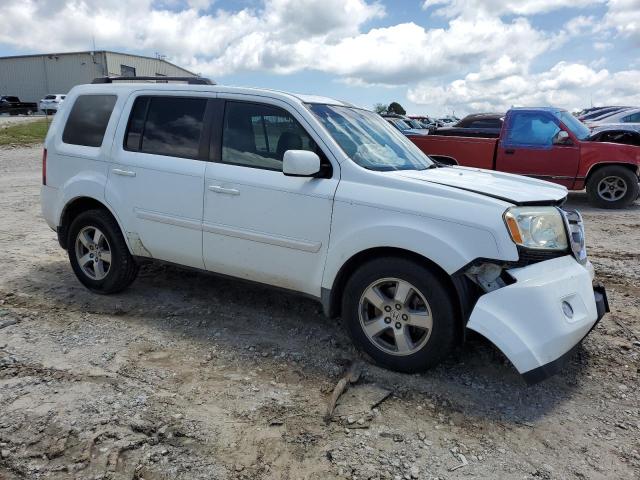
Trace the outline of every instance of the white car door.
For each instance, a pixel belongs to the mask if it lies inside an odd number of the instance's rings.
[[[209,130],[204,127],[209,99],[203,96],[180,92],[159,95],[155,93],[139,93],[129,99],[124,111],[131,111],[131,117],[121,119],[115,138],[124,140],[115,142],[112,148],[112,162],[106,194],[107,200],[120,217],[131,247],[134,253],[197,268],[203,268],[202,247],[203,179],[208,156]]]
[[[212,162],[206,165],[203,228],[203,253],[206,269],[221,273],[320,296],[321,277],[329,239],[332,204],[338,182],[339,168],[332,165],[318,146],[319,139],[315,133],[301,126],[306,123],[296,111],[286,109],[285,103],[260,97],[256,102],[233,100],[233,94],[228,94],[226,101],[218,100],[221,111],[217,115],[218,131],[212,135]],[[324,178],[289,177],[282,174],[282,158],[285,151],[292,149],[314,150],[322,157]]]

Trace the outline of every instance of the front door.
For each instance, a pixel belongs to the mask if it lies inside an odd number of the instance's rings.
[[[563,128],[558,120],[549,112],[536,110],[514,110],[509,115],[498,145],[496,164],[496,170],[525,175],[561,184],[569,188],[573,186],[579,165],[579,147],[576,142],[559,145],[554,145],[554,138],[557,134]]]
[[[263,98],[255,102],[228,99],[219,106],[225,110],[219,121],[222,134],[218,145],[212,147],[213,162],[207,164],[205,178],[205,195],[203,225],[203,252],[206,268],[212,271],[320,296],[321,279],[329,238],[333,197],[338,183],[338,173],[318,147],[316,135],[302,127],[298,116],[276,100],[269,102]],[[291,149],[316,151],[325,165],[326,178],[302,178],[285,176],[281,171],[284,152]]]
[[[208,135],[203,125],[209,99],[205,98],[181,95],[141,95],[129,100],[128,105],[133,105],[129,119],[121,121],[115,138],[124,138],[124,142],[113,145],[113,155],[107,190],[107,200],[118,214],[125,228],[129,243],[134,253],[197,268],[204,268],[202,256],[202,232],[201,223],[203,208],[204,173],[208,155]]]

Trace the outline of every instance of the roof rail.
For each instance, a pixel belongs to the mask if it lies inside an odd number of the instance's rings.
[[[112,83],[115,81],[154,81],[158,82],[177,81],[183,81],[192,85],[216,85],[210,79],[202,77],[185,77],[163,76],[121,76],[119,77],[97,77],[90,83],[95,84],[101,84]]]

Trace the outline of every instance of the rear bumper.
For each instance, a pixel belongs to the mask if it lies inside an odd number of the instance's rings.
[[[515,283],[483,295],[478,301],[471,314],[467,327],[483,335],[495,344],[508,358],[528,383],[536,383],[559,371],[575,348],[589,333],[608,310],[607,297],[603,287],[592,287],[592,268],[580,265],[571,255],[508,271],[516,279]]]

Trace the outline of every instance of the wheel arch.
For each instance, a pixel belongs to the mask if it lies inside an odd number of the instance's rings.
[[[121,231],[129,249],[131,251],[128,238],[126,232],[123,228],[121,223],[116,215],[106,203],[91,196],[79,196],[71,199],[66,203],[62,209],[57,230],[58,238],[61,247],[66,250],[68,246],[68,234],[69,228],[74,219],[80,214],[86,211],[94,209],[98,209],[106,211],[113,217]]]
[[[607,167],[614,166],[618,166],[629,169],[629,170],[637,175],[640,173],[640,165],[628,162],[617,162],[613,161],[611,162],[603,162],[592,165],[588,171],[585,177],[585,184],[589,181],[592,176],[600,170]]]
[[[460,321],[459,333],[463,339],[465,324],[477,298],[473,286],[467,278],[461,275],[451,276],[437,263],[421,254],[403,248],[383,246],[385,247],[374,247],[363,250],[351,256],[342,266],[335,277],[331,289],[323,288],[321,298],[324,314],[331,318],[340,317],[344,288],[351,275],[361,266],[370,261],[384,257],[397,257],[411,260],[429,269],[440,279],[451,294],[457,316]]]

